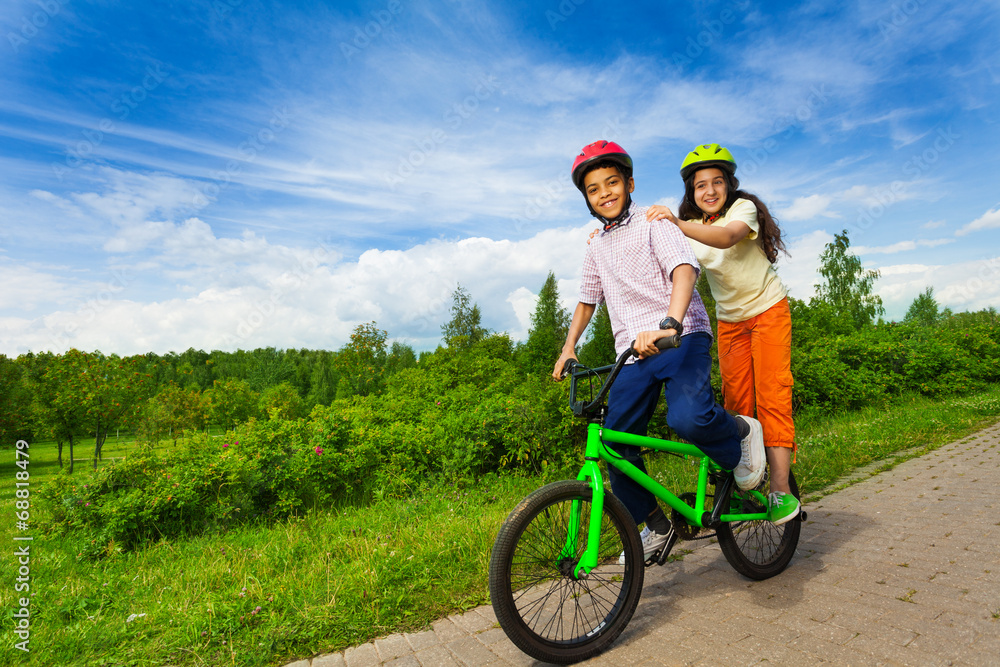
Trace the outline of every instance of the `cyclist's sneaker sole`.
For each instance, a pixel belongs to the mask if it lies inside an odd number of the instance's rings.
[[[745,421],[750,428],[750,432],[741,442],[741,460],[733,471],[735,481],[741,490],[749,490],[757,487],[762,480],[766,470],[766,459],[764,447],[762,426],[759,421],[753,418],[744,416],[736,417]]]
[[[792,494],[780,492],[772,492],[768,497],[768,517],[771,522],[776,525],[781,525],[793,519],[799,515],[801,507],[800,503]]]

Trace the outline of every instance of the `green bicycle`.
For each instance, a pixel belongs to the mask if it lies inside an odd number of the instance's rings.
[[[740,491],[731,472],[720,468],[693,445],[615,431],[602,427],[607,409],[604,400],[621,368],[633,353],[631,349],[621,354],[614,365],[591,369],[570,361],[565,372],[571,374],[570,403],[575,415],[589,420],[584,463],[576,479],[550,483],[527,496],[509,514],[495,540],[489,567],[489,582],[492,604],[501,627],[516,646],[538,660],[566,664],[593,657],[614,642],[630,621],[641,595],[645,566],[665,563],[677,539],[716,537],[726,559],[740,574],[759,581],[783,572],[793,556],[806,513],[778,527],[767,520],[768,477],[754,490]],[[622,502],[605,489],[599,461],[617,468],[670,507],[674,533],[662,549],[645,561],[637,527]],[[699,462],[696,491],[675,495],[624,459],[608,445],[633,445],[686,457]],[[676,347],[680,340],[667,338],[658,342],[658,348]],[[794,496],[799,496],[794,474],[788,479]],[[714,534],[698,535],[702,529],[715,530]],[[576,399],[588,390],[588,400]]]

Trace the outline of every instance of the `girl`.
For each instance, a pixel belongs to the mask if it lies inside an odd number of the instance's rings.
[[[676,225],[688,239],[706,275],[717,306],[719,358],[725,408],[746,416],[756,414],[763,426],[767,458],[770,470],[769,520],[782,525],[799,514],[799,502],[790,492],[788,476],[795,446],[792,413],[792,376],[790,370],[791,319],[786,290],[773,267],[779,251],[786,252],[779,228],[765,205],[755,196],[740,190],[735,173],[737,164],[729,151],[715,143],[696,147],[683,161],[680,173],[686,187],[677,217],[665,206],[650,206],[646,216],[651,220],[666,219]]]

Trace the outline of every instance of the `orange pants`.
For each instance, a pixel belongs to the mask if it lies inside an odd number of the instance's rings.
[[[725,408],[747,416],[755,416],[762,423],[765,446],[795,448],[795,434],[792,416],[792,392],[793,380],[790,368],[791,320],[788,299],[783,299],[763,313],[744,321],[735,323],[718,321],[718,350]]]

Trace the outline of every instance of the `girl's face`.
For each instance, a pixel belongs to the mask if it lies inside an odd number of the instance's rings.
[[[707,217],[719,212],[726,203],[727,195],[727,187],[723,172],[717,168],[706,168],[696,172],[693,181],[693,189],[694,203]]]

